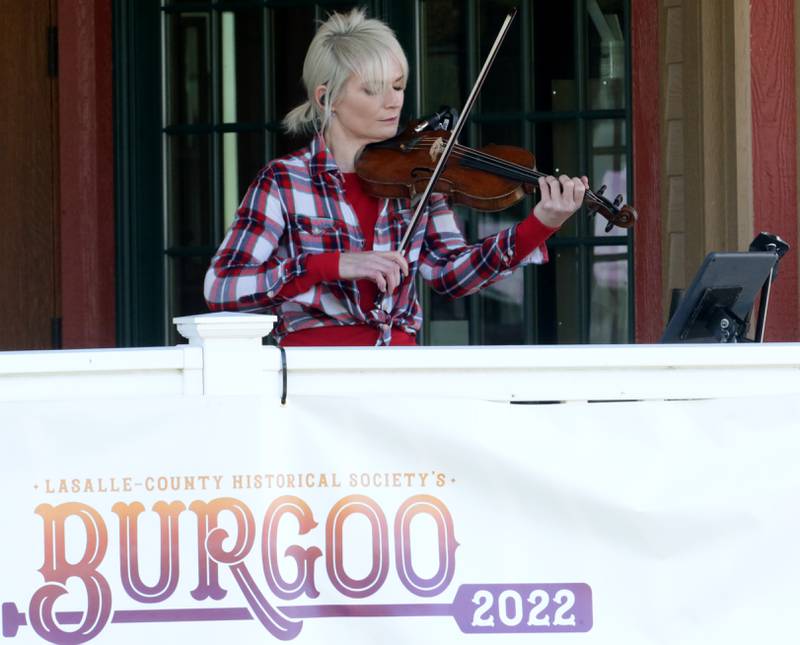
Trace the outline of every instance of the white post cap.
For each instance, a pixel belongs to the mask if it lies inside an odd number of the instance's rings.
[[[270,332],[276,320],[276,316],[235,312],[217,312],[213,313],[180,317],[172,319],[180,334],[189,341],[189,345],[201,347],[203,354],[203,392],[207,395],[239,395],[266,392],[276,377],[273,369],[269,371],[267,354],[276,348],[262,347],[262,338]]]

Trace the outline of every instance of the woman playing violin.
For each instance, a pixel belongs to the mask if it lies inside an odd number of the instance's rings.
[[[418,273],[437,292],[453,297],[469,295],[507,276],[518,266],[547,259],[544,243],[583,203],[587,178],[549,177],[538,179],[540,200],[524,221],[476,243],[466,243],[445,197],[434,193],[405,254],[396,251],[413,211],[409,200],[377,198],[367,193],[354,169],[356,155],[364,145],[393,137],[397,133],[408,74],[407,58],[389,27],[356,9],[348,14],[333,14],[319,29],[308,48],[302,75],[308,99],[285,116],[284,125],[290,133],[314,133],[309,146],[266,165],[251,184],[205,277],[205,297],[211,310],[246,310],[278,314],[275,338],[282,346],[317,345],[414,345],[423,320],[415,280]]]

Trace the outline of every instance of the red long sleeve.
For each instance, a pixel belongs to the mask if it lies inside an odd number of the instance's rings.
[[[536,248],[541,246],[545,261],[547,258],[547,250],[543,243],[559,229],[547,227],[532,213],[516,227],[516,238],[515,255],[517,260],[520,261],[534,251]]]
[[[285,286],[280,292],[282,296],[290,298],[306,291],[318,283],[328,281],[334,281],[340,279],[339,270],[339,251],[310,255],[307,261],[307,270],[305,274]]]

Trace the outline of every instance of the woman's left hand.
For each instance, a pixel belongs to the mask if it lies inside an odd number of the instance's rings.
[[[588,179],[584,176],[580,178],[562,175],[557,179],[553,176],[539,178],[538,182],[540,194],[540,200],[534,208],[533,213],[544,225],[550,228],[559,228],[575,212],[581,207],[588,184]]]

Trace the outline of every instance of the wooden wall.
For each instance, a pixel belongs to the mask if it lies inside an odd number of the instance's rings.
[[[59,117],[61,125],[60,159],[61,209],[62,228],[61,247],[63,334],[63,347],[110,347],[116,344],[115,311],[115,244],[112,70],[112,29],[111,0],[58,0],[59,40]]]
[[[660,0],[661,145],[662,149],[661,200],[664,217],[661,234],[663,284],[661,294],[665,313],[672,289],[686,288],[708,251],[745,251],[758,231],[775,232],[797,247],[798,237],[797,169],[796,42],[794,26],[797,8],[791,0],[769,2]],[[800,340],[800,312],[798,308],[797,249],[794,257],[782,266],[770,308],[767,330],[767,340]]]
[[[59,283],[58,266],[57,85],[53,70],[48,67],[48,29],[55,24],[55,4],[47,0],[28,3],[15,0],[0,0],[0,128],[3,134],[0,149],[0,294],[0,350],[51,348],[58,343],[56,322],[59,316]]]

